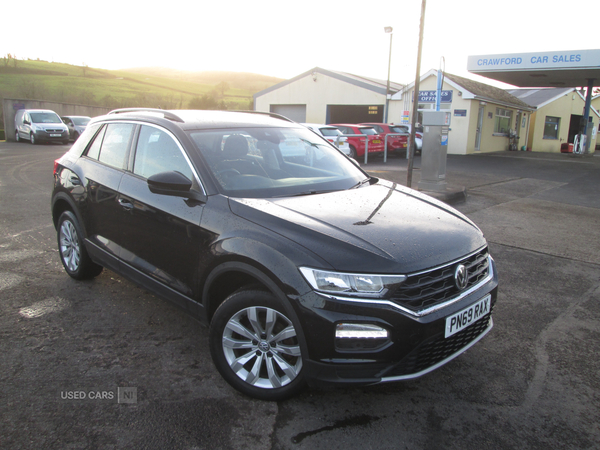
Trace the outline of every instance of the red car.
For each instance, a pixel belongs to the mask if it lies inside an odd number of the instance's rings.
[[[360,125],[367,125],[372,127],[385,139],[386,134],[394,134],[395,136],[388,137],[387,146],[388,152],[395,152],[406,149],[408,145],[409,134],[409,129],[407,126],[382,123],[363,123]],[[402,134],[401,136],[397,136],[397,134]]]
[[[338,128],[344,135],[361,134],[368,135],[368,154],[381,153],[384,151],[384,137],[378,134],[374,128],[366,125],[352,124],[328,124]],[[365,155],[365,137],[348,137],[348,142],[350,146],[350,157],[355,159]]]

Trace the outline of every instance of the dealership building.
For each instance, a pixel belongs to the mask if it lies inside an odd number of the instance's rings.
[[[526,91],[515,89],[506,90],[447,73],[441,75],[440,110],[448,112],[449,126],[447,149],[448,154],[466,154],[507,150],[509,133],[517,134],[517,148],[545,152],[558,152],[574,139],[581,126],[586,126],[590,148],[594,150],[600,116],[591,102],[591,87],[600,84],[600,50],[585,50],[574,52],[479,56],[469,57],[468,68],[470,72],[520,87],[528,87]],[[282,114],[298,122],[333,123],[383,122],[388,97],[388,122],[410,124],[413,108],[417,108],[419,124],[424,111],[435,110],[439,71],[432,70],[421,76],[418,96],[414,91],[414,83],[406,85],[391,82],[388,92],[387,81],[323,69],[317,67],[255,94],[254,99],[255,110]],[[587,86],[590,94],[585,97],[577,88]]]

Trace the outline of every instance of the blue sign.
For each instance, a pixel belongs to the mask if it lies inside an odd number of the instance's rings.
[[[427,91],[419,91],[419,103],[436,103],[436,98],[437,90],[429,90]],[[441,90],[441,98],[440,103],[452,103],[453,90]]]
[[[454,112],[454,116],[462,117],[466,117],[467,115],[467,110],[465,109],[455,109]]]
[[[447,146],[448,144],[448,135],[442,135],[441,140],[441,145],[443,146]]]

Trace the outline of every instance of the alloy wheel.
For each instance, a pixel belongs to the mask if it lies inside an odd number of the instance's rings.
[[[291,321],[281,313],[271,308],[258,306],[243,309],[229,319],[223,330],[222,347],[227,362],[232,370],[240,379],[253,386],[265,389],[273,389],[285,386],[292,382],[300,373],[302,366],[301,352],[297,337],[296,331]]]

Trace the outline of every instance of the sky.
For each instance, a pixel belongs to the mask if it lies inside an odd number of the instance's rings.
[[[38,59],[110,70],[156,66],[188,71],[223,71],[248,72],[288,79],[317,67],[387,80],[391,35],[384,32],[384,27],[393,27],[390,75],[392,81],[405,84],[415,81],[422,0],[373,0],[362,2],[332,0],[272,1],[169,0],[160,2],[122,0],[82,1],[63,4],[52,4],[45,0],[30,0],[26,3],[14,1],[6,2],[2,8],[3,21],[0,27],[0,57],[10,53],[20,59]],[[441,67],[450,73],[501,87],[506,85],[469,73],[466,68],[468,55],[599,49],[597,0],[572,0],[560,4],[535,0],[503,0],[495,3],[470,0],[426,0],[424,35],[420,74]]]

